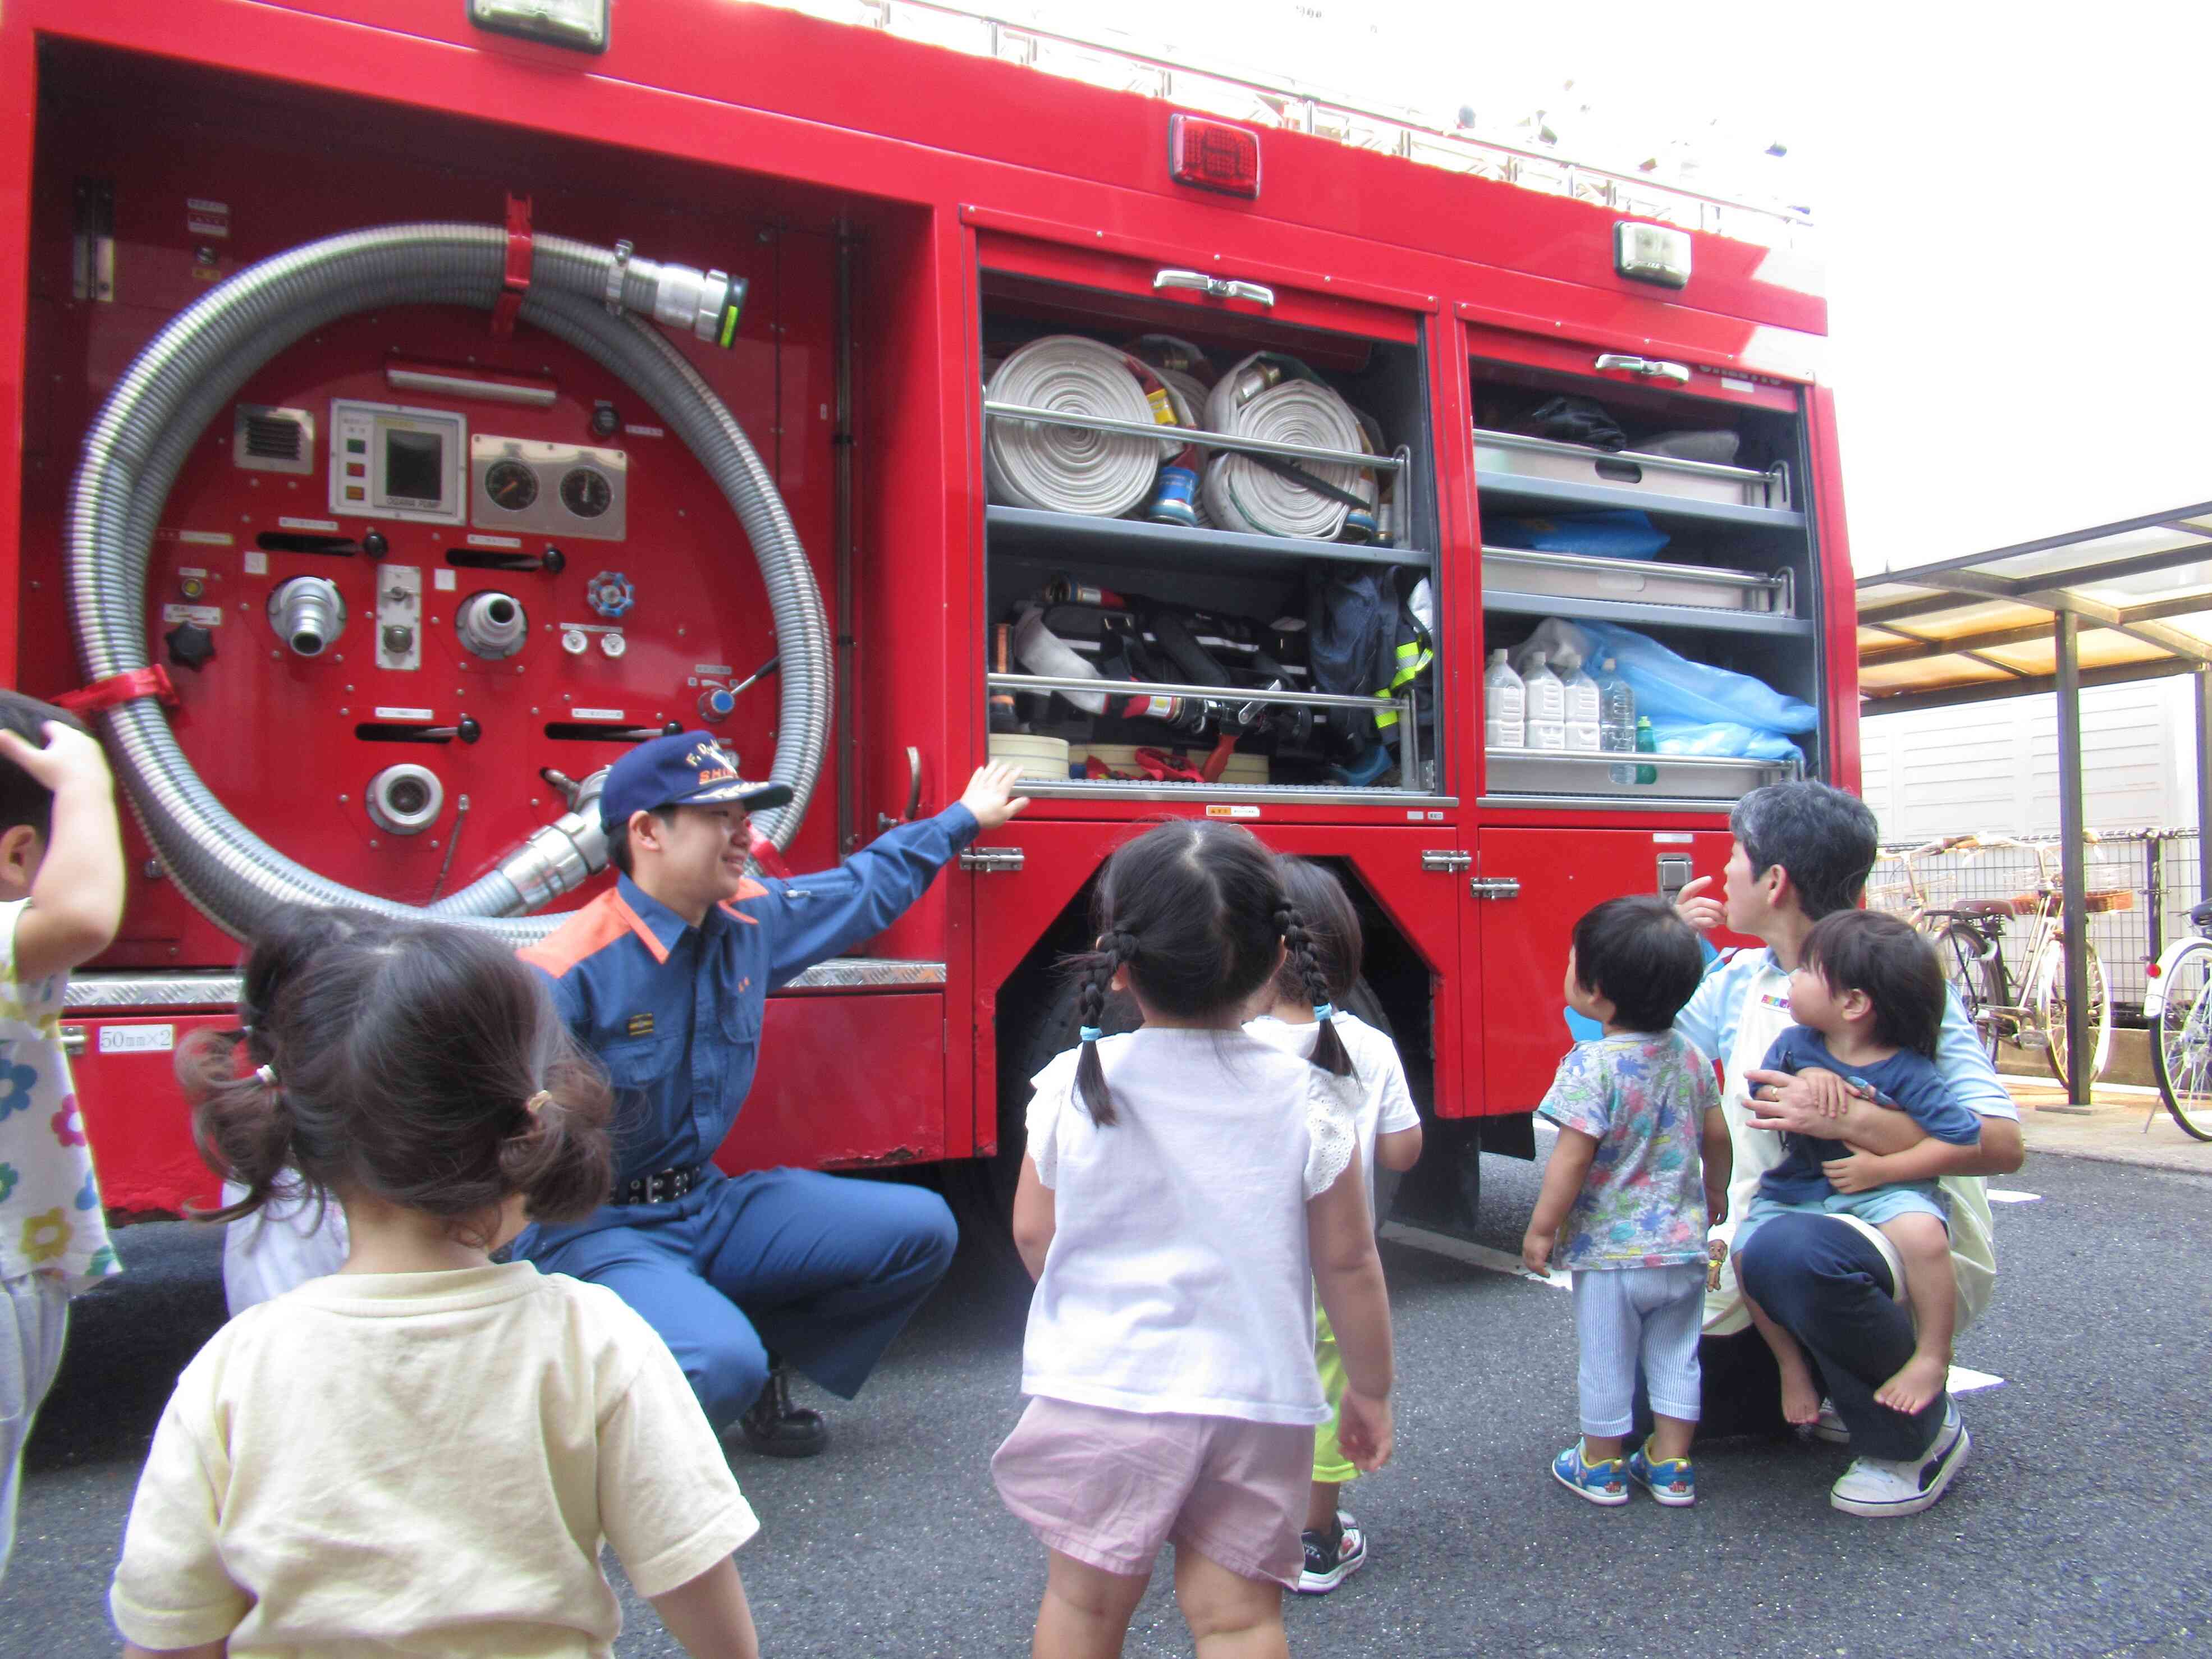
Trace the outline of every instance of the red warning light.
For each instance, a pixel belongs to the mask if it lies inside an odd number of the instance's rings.
[[[1259,138],[1256,133],[1229,124],[1183,114],[1173,114],[1170,125],[1170,174],[1175,182],[1255,200],[1259,193],[1260,167]]]

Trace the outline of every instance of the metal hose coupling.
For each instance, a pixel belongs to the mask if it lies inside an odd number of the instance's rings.
[[[266,608],[272,626],[282,641],[296,654],[306,657],[318,656],[343,631],[347,610],[337,587],[326,578],[300,575],[283,581],[271,592]]]
[[[581,885],[608,864],[607,842],[598,805],[609,770],[604,767],[584,779],[571,808],[551,823],[533,832],[499,864],[498,873],[514,887],[524,909],[534,910]]]
[[[747,281],[715,269],[703,271],[684,265],[634,258],[626,241],[617,244],[608,279],[607,301],[611,310],[628,309],[647,314],[666,328],[686,331],[700,340],[727,349],[733,343],[748,289]]]

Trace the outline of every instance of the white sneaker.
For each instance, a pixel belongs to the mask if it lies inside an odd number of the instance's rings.
[[[1850,1438],[1849,1429],[1830,1400],[1825,1397],[1820,1402],[1817,1419],[1809,1430],[1813,1437],[1828,1443],[1848,1444]]]
[[[1856,1459],[1831,1489],[1831,1506],[1846,1513],[1878,1518],[1909,1516],[1929,1509],[1941,1498],[1971,1450],[1971,1439],[1954,1407],[1948,1404],[1943,1426],[1928,1449],[1917,1457],[1896,1461],[1862,1455]]]

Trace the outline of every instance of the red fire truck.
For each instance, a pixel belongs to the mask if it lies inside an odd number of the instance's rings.
[[[1470,1219],[1479,1148],[1529,1151],[1528,1115],[1565,1042],[1559,988],[1569,922],[1596,899],[1718,872],[1732,799],[1790,770],[1856,784],[1853,615],[1832,404],[1814,371],[1826,311],[1784,221],[1136,59],[1133,93],[1040,72],[1041,38],[998,27],[973,52],[727,0],[15,0],[0,21],[0,589],[15,596],[0,677],[38,695],[83,694],[130,799],[130,899],[121,938],[72,988],[70,1042],[109,1203],[125,1215],[172,1213],[211,1194],[168,1069],[181,1036],[230,1020],[240,937],[282,902],[397,903],[526,938],[606,880],[593,804],[599,772],[641,738],[703,724],[798,797],[762,826],[793,869],[817,868],[950,799],[994,746],[1042,757],[1030,812],[975,848],[863,956],[826,964],[769,1001],[761,1076],[725,1162],[861,1170],[933,1164],[984,1212],[1006,1192],[1028,1073],[1073,1030],[1055,958],[1084,939],[1090,880],[1115,844],[1161,814],[1223,817],[1341,871],[1368,926],[1362,1010],[1393,1030],[1433,1127],[1410,1208],[1443,1225]],[[1799,761],[1487,748],[1485,659],[1552,618],[1626,626],[1814,707]],[[1217,421],[1194,451],[1145,436],[1200,398],[1281,382],[1357,417],[1273,439]],[[1332,691],[1319,648],[1344,592],[1389,607],[1406,672]],[[1138,420],[1006,368],[1042,343],[1139,375]],[[1322,510],[1318,532],[1225,515],[1214,471],[1237,463]],[[1665,542],[1656,559],[1547,547],[1528,528],[1626,512]],[[1099,506],[1085,481],[1136,453],[1146,469],[1134,507]],[[1613,447],[1560,439],[1542,412],[1595,409]],[[1156,467],[1181,455],[1199,483],[1152,500]],[[1036,486],[1040,452],[1076,471],[1072,499]]]

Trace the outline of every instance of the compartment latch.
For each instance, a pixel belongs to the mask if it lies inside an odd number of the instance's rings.
[[[1657,859],[1657,891],[1669,905],[1675,902],[1680,891],[1692,880],[1692,859],[1686,854],[1660,854]]]
[[[960,852],[957,863],[963,870],[980,875],[993,873],[1015,873],[1023,871],[1025,856],[1023,849],[1013,848],[971,848]]]
[[[1692,378],[1690,369],[1684,365],[1661,360],[1651,360],[1631,355],[1607,353],[1598,356],[1593,366],[1596,370],[1623,372],[1686,386]]]
[[[1487,878],[1475,877],[1469,879],[1469,890],[1473,896],[1480,899],[1499,900],[1515,898],[1520,896],[1522,883],[1517,878]]]
[[[1218,277],[1203,272],[1168,268],[1157,272],[1154,281],[1155,290],[1177,289],[1195,292],[1214,299],[1240,299],[1271,307],[1275,304],[1275,291],[1267,286],[1246,281]]]
[[[1473,855],[1468,852],[1453,849],[1424,850],[1420,855],[1422,869],[1428,872],[1454,874],[1463,872],[1472,868]]]

